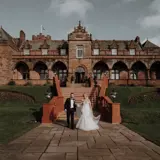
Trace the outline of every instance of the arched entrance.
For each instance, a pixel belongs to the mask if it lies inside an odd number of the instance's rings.
[[[150,69],[151,79],[153,79],[160,80],[160,61],[156,61],[151,65]]]
[[[62,81],[67,78],[68,74],[66,65],[62,62],[61,61],[57,61],[52,67],[53,72],[55,72],[58,76],[58,78]]]
[[[23,62],[18,62],[15,67],[15,68],[17,71],[17,78],[15,79],[25,79],[23,80],[28,79],[30,78],[29,75],[29,68],[27,64]]]
[[[85,69],[81,66],[80,66],[76,68],[75,73],[75,83],[84,83],[85,75]]]
[[[43,62],[40,61],[36,63],[33,69],[33,70],[39,74],[39,77],[41,80],[48,79],[48,70],[47,65]]]
[[[106,63],[102,61],[97,62],[94,66],[93,69],[94,78],[95,76],[97,80],[98,78],[100,80],[102,77],[103,73],[107,73],[109,70],[109,69]]]

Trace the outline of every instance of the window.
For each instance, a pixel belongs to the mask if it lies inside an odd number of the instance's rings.
[[[112,49],[112,55],[117,55],[117,49]]]
[[[48,71],[46,70],[41,70],[39,74],[40,74],[40,79],[48,79]]]
[[[79,58],[83,58],[83,53],[84,55],[83,51],[84,53],[84,47],[82,46],[77,46],[77,52],[76,57]]]
[[[93,55],[99,55],[99,49],[94,49],[93,51]]]
[[[30,50],[28,49],[24,49],[24,55],[29,55],[30,54]]]
[[[29,79],[29,73],[27,72],[23,72],[22,75],[22,79],[25,80]]]
[[[111,73],[111,79],[120,79],[119,71],[117,70],[113,70]]]
[[[129,53],[130,51],[130,55],[135,55],[135,49],[130,49]]]
[[[98,78],[96,79],[99,80],[100,80],[102,75],[101,70],[94,70],[93,73],[94,77]]]
[[[47,55],[48,54],[48,50],[46,49],[42,49],[42,55]]]
[[[64,56],[65,54],[66,56],[66,49],[61,49],[60,51],[60,55]]]
[[[130,74],[130,79],[134,79],[133,80],[137,79],[136,73],[132,71]]]

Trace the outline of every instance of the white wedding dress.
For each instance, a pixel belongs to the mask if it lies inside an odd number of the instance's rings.
[[[81,111],[82,113],[78,122],[76,126],[77,129],[80,129],[86,131],[96,130],[99,129],[98,123],[100,119],[100,115],[96,117],[94,117],[92,110],[90,106],[90,102],[89,100],[85,100],[82,105],[82,109]]]

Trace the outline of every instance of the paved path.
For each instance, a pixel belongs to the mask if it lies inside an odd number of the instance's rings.
[[[160,148],[154,144],[146,140],[137,134],[128,129],[122,125],[114,125],[100,122],[100,130],[96,131],[86,132],[78,130],[71,130],[62,126],[54,124],[52,125],[41,125],[27,133],[21,137],[12,142],[5,147],[0,146],[0,160],[78,160],[139,160],[160,160]]]

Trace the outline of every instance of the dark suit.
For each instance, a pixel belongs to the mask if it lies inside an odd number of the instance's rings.
[[[73,101],[73,108],[71,108],[71,98],[67,98],[65,102],[64,109],[68,110],[67,111],[67,123],[69,128],[70,122],[70,117],[71,119],[71,128],[74,129],[74,112],[76,111],[76,107],[77,107],[74,98]]]

